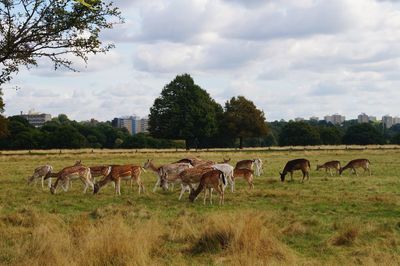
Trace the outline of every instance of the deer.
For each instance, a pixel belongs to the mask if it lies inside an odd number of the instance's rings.
[[[177,179],[177,175],[184,170],[193,167],[190,163],[175,163],[163,165],[158,167],[153,164],[153,160],[152,159],[148,159],[144,164],[143,168],[145,169],[149,169],[156,173],[157,175],[157,181],[153,189],[154,193],[159,185],[165,190],[168,188],[168,182],[165,182],[161,183],[161,179],[165,177],[165,180],[170,182],[179,181],[179,179]]]
[[[285,175],[286,177],[287,173],[290,173],[291,179],[292,181],[293,179],[293,172],[296,170],[301,170],[303,175],[302,181],[300,182],[304,182],[305,177],[307,176],[307,180],[309,180],[309,173],[311,166],[310,167],[310,162],[306,159],[296,159],[287,162],[283,170],[283,172],[280,172],[280,177],[282,182],[286,181],[285,180]]]
[[[210,204],[212,204],[212,191],[213,189],[219,193],[220,197],[219,205],[220,204],[221,206],[224,202],[224,186],[226,186],[226,181],[225,176],[223,172],[219,170],[212,170],[203,174],[200,180],[199,186],[194,190],[190,191],[189,199],[192,203],[194,201],[203,189],[204,189],[204,202],[202,203],[206,204],[207,192],[210,194]]]
[[[249,169],[239,169],[235,168],[233,173],[233,177],[232,182],[233,180],[233,186],[235,186],[235,180],[239,178],[241,178],[247,181],[249,185],[250,189],[252,189],[254,188],[253,181],[253,177],[254,171]]]
[[[138,193],[144,192],[145,188],[142,182],[140,176],[143,167],[134,165],[128,164],[130,165],[115,165],[111,166],[111,170],[108,175],[94,185],[94,189],[93,194],[97,194],[101,188],[110,182],[115,182],[115,191],[116,195],[121,195],[120,186],[121,180],[127,180],[125,179],[135,180],[138,186]]]
[[[231,191],[234,192],[234,185],[232,179],[233,181],[233,176],[234,168],[230,165],[226,163],[222,163],[224,164],[217,164],[211,165],[212,168],[218,170],[222,171],[227,179],[231,186]],[[227,184],[225,184],[224,189],[225,190]]]
[[[50,188],[50,192],[55,195],[57,187],[60,182],[64,185],[68,186],[65,190],[65,191],[69,189],[68,188],[69,181],[74,178],[79,178],[85,186],[84,189],[83,193],[86,193],[88,187],[91,186],[94,190],[94,186],[92,177],[89,168],[82,165],[76,165],[72,166],[66,167],[56,174],[57,178],[55,182]]]
[[[99,166],[90,166],[89,168],[91,172],[92,178],[99,177],[103,177],[103,178],[107,176],[111,171],[111,169],[112,167],[108,165],[101,165]]]
[[[29,185],[33,183],[35,181],[34,185],[36,186],[37,182],[40,177],[41,181],[42,190],[44,190],[44,181],[47,179],[49,179],[48,184],[49,189],[51,186],[51,181],[50,176],[53,170],[53,167],[50,165],[44,165],[36,168],[31,176],[27,178],[27,181]]]
[[[259,158],[255,158],[257,159],[251,159],[239,161],[236,164],[235,168],[238,169],[246,169],[253,170],[254,165],[255,167],[256,173],[255,171],[256,176],[260,176],[262,172],[262,160]]]
[[[177,179],[178,177],[181,181],[181,192],[179,196],[180,201],[182,197],[186,190],[190,193],[193,189],[192,183],[193,184],[198,184],[200,181],[202,175],[207,172],[213,170],[213,168],[207,166],[203,167],[199,166],[201,167],[195,167],[186,169],[179,173]],[[160,181],[163,182],[167,182],[164,178]],[[165,184],[161,184],[162,187]]]
[[[194,167],[214,164],[216,163],[214,161],[204,160],[194,157],[190,157],[192,158],[184,158],[173,163],[188,163],[192,165]]]
[[[340,168],[339,172],[340,176],[344,170],[348,169],[352,169],[353,173],[357,176],[358,176],[356,169],[357,168],[363,168],[364,170],[364,174],[367,170],[369,172],[369,176],[371,176],[371,172],[369,168],[370,162],[368,159],[355,159],[346,164],[344,167]]]
[[[321,165],[317,165],[316,169],[317,171],[321,169],[325,169],[325,174],[326,172],[327,174],[329,169],[330,176],[333,176],[332,169],[333,169],[337,172],[335,173],[339,173],[341,166],[340,161],[329,161]]]

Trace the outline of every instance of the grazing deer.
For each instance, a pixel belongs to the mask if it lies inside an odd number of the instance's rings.
[[[48,182],[48,186],[50,189],[51,185],[51,181],[50,176],[53,170],[53,167],[49,165],[44,165],[36,168],[31,176],[27,178],[27,181],[29,185],[33,183],[34,180],[35,182],[35,187],[39,178],[41,179],[41,185],[43,190],[44,188],[44,180],[49,179]]]
[[[165,180],[171,182],[175,181],[179,181],[179,179],[177,179],[177,175],[184,170],[193,167],[191,164],[187,163],[175,163],[163,165],[159,167],[155,166],[152,159],[148,159],[145,163],[143,167],[145,169],[149,169],[156,173],[157,175],[157,181],[153,189],[153,192],[155,192],[158,186],[163,185],[161,186],[164,190],[168,188],[168,182],[163,182],[161,185],[161,181],[163,177]]]
[[[223,188],[226,184],[226,180],[223,172],[219,170],[211,170],[211,171],[204,173],[201,178],[199,185],[196,190],[192,190],[190,193],[189,198],[192,203],[203,189],[204,189],[204,204],[206,204],[207,192],[209,192],[210,196],[210,204],[212,204],[212,191],[213,189],[217,191],[220,195],[220,199],[219,204],[223,204],[224,200],[224,190]]]
[[[235,167],[233,174],[233,186],[235,186],[235,180],[239,178],[242,178],[248,182],[250,189],[252,189],[254,188],[253,181],[253,175],[254,171],[253,170],[245,169],[236,169]]]
[[[297,159],[289,161],[288,161],[285,166],[282,173],[280,173],[280,177],[282,182],[284,182],[286,174],[290,172],[291,180],[293,180],[293,172],[296,170],[301,170],[303,175],[302,182],[303,182],[305,177],[307,176],[308,181],[309,179],[309,173],[311,166],[310,167],[310,162],[306,159]]]
[[[91,174],[89,168],[82,165],[76,165],[72,166],[66,167],[56,174],[57,178],[54,184],[50,187],[50,192],[55,195],[58,184],[60,183],[67,186],[67,188],[63,190],[68,190],[68,185],[71,179],[75,178],[79,178],[85,186],[84,189],[83,193],[86,193],[88,187],[90,186],[94,189],[94,186]]]
[[[203,167],[199,167],[189,168],[184,170],[180,173],[179,173],[178,177],[181,181],[182,182],[181,187],[181,192],[179,196],[179,201],[182,197],[186,190],[190,193],[193,189],[192,183],[193,184],[198,184],[203,174],[209,171],[213,170],[213,168],[206,166],[207,167]],[[163,178],[161,182],[166,182]],[[165,184],[161,184],[162,187]]]
[[[357,168],[363,168],[364,170],[364,174],[367,170],[369,172],[369,176],[371,176],[371,172],[369,168],[370,162],[368,159],[355,159],[346,164],[343,168],[340,168],[339,172],[340,176],[344,170],[348,169],[352,169],[353,173],[357,175],[355,176],[358,176],[356,169]]]
[[[321,165],[317,165],[316,169],[317,171],[321,169],[325,169],[326,174],[327,173],[329,169],[330,176],[333,176],[332,170],[335,170],[337,174],[338,173],[339,173],[341,166],[340,161],[329,161]]]
[[[121,196],[120,187],[121,180],[135,180],[138,186],[139,194],[140,194],[142,190],[145,191],[145,188],[142,182],[140,177],[142,168],[141,166],[131,165],[113,165],[109,174],[104,178],[98,182],[94,186],[94,194],[97,194],[101,188],[110,182],[115,182],[115,193]]]

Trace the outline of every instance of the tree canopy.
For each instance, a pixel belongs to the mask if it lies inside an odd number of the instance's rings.
[[[214,101],[206,91],[199,86],[195,84],[193,78],[188,74],[179,75],[163,88],[160,97],[156,98],[154,104],[150,109],[149,122],[149,131],[151,135],[158,138],[179,139],[185,139],[187,148],[191,146],[197,146],[203,139],[211,137],[218,132],[218,114],[223,112],[221,106]]]
[[[384,139],[383,135],[377,128],[372,125],[368,123],[363,123],[361,124],[357,124],[349,127],[344,135],[342,140],[344,144],[366,145],[371,144],[382,144],[384,143]]]
[[[279,144],[282,146],[292,146],[299,145],[303,146],[310,145],[318,145],[321,143],[320,136],[319,132],[316,127],[314,127],[304,122],[289,122],[282,128],[281,133],[279,139]]]
[[[240,142],[239,145],[241,149],[243,146],[243,139],[247,137],[259,137],[268,135],[268,130],[264,113],[256,107],[254,103],[242,96],[240,96],[231,98],[227,103],[226,101],[222,124],[223,130],[226,134],[226,136],[231,136],[235,138],[239,138]]]
[[[74,0],[0,0],[0,63],[1,67],[0,80],[0,86],[11,79],[13,74],[17,72],[21,66],[36,66],[38,58],[46,58],[52,61],[55,68],[62,66],[73,70],[71,58],[66,56],[70,54],[82,59],[86,62],[89,54],[107,52],[114,44],[103,45],[98,34],[104,29],[112,28],[114,24],[122,22],[119,10],[111,3],[99,0],[84,0],[85,4]]]

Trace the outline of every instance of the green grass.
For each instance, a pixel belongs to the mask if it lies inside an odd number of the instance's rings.
[[[112,186],[105,187],[96,195],[82,193],[82,186],[79,181],[75,181],[71,190],[66,193],[59,189],[57,195],[51,195],[48,189],[43,192],[39,185],[35,187],[26,185],[26,178],[38,165],[51,164],[56,171],[79,160],[86,165],[111,164],[142,164],[149,158],[153,158],[156,164],[163,164],[188,156],[185,152],[174,153],[84,154],[30,155],[0,156],[0,232],[6,235],[0,239],[0,264],[15,264],[26,255],[20,254],[14,250],[16,246],[23,246],[33,241],[29,236],[39,226],[35,219],[31,227],[22,225],[32,214],[59,221],[71,237],[75,239],[70,227],[83,220],[93,227],[120,216],[128,226],[155,220],[159,225],[160,235],[149,250],[148,259],[144,264],[220,264],[224,262],[231,264],[243,264],[243,257],[231,261],[235,243],[242,243],[237,232],[229,250],[222,249],[210,254],[190,252],[190,248],[196,245],[205,229],[214,219],[229,223],[233,226],[244,217],[261,215],[260,222],[287,250],[279,257],[275,251],[271,253],[277,264],[371,264],[400,263],[400,150],[362,150],[356,151],[337,150],[333,151],[284,151],[208,152],[191,153],[205,159],[221,161],[223,157],[231,157],[234,164],[237,160],[259,157],[264,161],[264,174],[254,180],[255,189],[251,192],[244,181],[238,179],[235,193],[226,192],[224,206],[217,206],[218,198],[214,195],[214,206],[204,205],[200,199],[191,204],[186,196],[178,202],[179,190],[152,193],[156,178],[150,170],[142,175],[147,193],[138,195],[136,186],[133,191],[123,182],[121,196],[115,196]],[[315,170],[316,164],[335,159],[343,163],[356,158],[367,158],[371,161],[372,177],[361,173],[357,177],[346,171],[341,177],[331,177]],[[300,183],[301,174],[296,172],[293,182],[279,182],[279,173],[287,160],[296,158],[308,158],[312,166],[310,181]],[[265,257],[255,254],[256,261],[249,258],[248,264],[269,264]],[[221,230],[218,226],[207,230]],[[83,228],[84,233],[91,227]]]

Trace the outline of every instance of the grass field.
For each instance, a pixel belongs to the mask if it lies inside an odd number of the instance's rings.
[[[59,190],[57,195],[51,195],[49,191],[26,185],[26,178],[36,166],[50,163],[56,171],[80,159],[85,165],[133,163],[142,165],[147,158],[153,158],[156,164],[167,163],[185,157],[189,153],[182,152],[165,154],[161,152],[148,153],[92,154],[16,155],[9,156],[0,155],[0,265],[164,265],[282,265],[353,265],[400,265],[400,150],[380,150],[336,151],[288,151],[208,152],[191,154],[206,159],[219,161],[224,157],[231,157],[234,164],[238,160],[259,157],[264,161],[264,174],[255,178],[255,189],[250,191],[244,181],[238,180],[235,193],[227,191],[225,195],[225,205],[219,207],[215,196],[213,205],[203,205],[200,199],[191,204],[186,197],[178,202],[179,190],[151,192],[156,179],[154,174],[148,171],[142,175],[147,190],[145,194],[140,195],[123,183],[121,196],[115,196],[112,186],[104,187],[98,195],[82,194],[82,186],[79,181],[75,181],[71,190],[65,193]],[[357,177],[346,171],[342,177],[331,177],[315,170],[316,164],[336,158],[343,163],[356,158],[369,158],[373,176],[361,175]],[[312,165],[310,182],[300,183],[300,173],[295,174],[294,182],[280,183],[278,174],[287,160],[301,157],[308,158]]]

